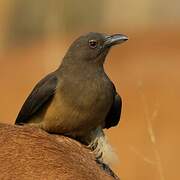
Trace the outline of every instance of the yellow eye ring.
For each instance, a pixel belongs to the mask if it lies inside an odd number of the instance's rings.
[[[89,47],[93,49],[96,48],[98,43],[97,44],[97,40],[89,40]]]

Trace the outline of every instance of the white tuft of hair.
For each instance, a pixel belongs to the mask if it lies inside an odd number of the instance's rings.
[[[102,129],[103,128],[99,128],[94,132],[93,133],[93,140],[89,145],[89,146],[93,151],[97,159],[98,159],[104,163],[108,165],[113,165],[111,164],[116,163],[118,162],[118,158],[115,152],[111,146],[108,142],[106,137]]]

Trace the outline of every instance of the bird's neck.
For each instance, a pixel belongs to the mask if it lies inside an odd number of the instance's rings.
[[[80,62],[80,61],[73,59],[75,60],[70,60],[66,58],[66,59],[63,60],[59,68],[58,69],[59,73],[60,73],[68,77],[74,78],[78,78],[82,79],[89,78],[87,79],[96,78],[102,76],[105,74],[103,64],[96,63],[84,61]],[[79,62],[74,62],[77,61]]]

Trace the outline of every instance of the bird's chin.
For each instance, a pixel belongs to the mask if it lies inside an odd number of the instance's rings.
[[[101,51],[96,58],[98,60],[95,60],[103,64],[108,53],[110,49],[111,48],[105,48],[101,50]]]
[[[101,53],[102,57],[106,57],[111,47],[107,48],[105,48],[102,53],[102,55]]]

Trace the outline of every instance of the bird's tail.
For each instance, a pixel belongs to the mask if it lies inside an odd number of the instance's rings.
[[[108,165],[112,165],[110,164],[117,162],[118,160],[117,156],[110,144],[109,144],[105,135],[102,129],[100,128],[98,128],[93,134],[94,137],[92,142],[89,145],[89,146],[93,151],[97,159]]]

